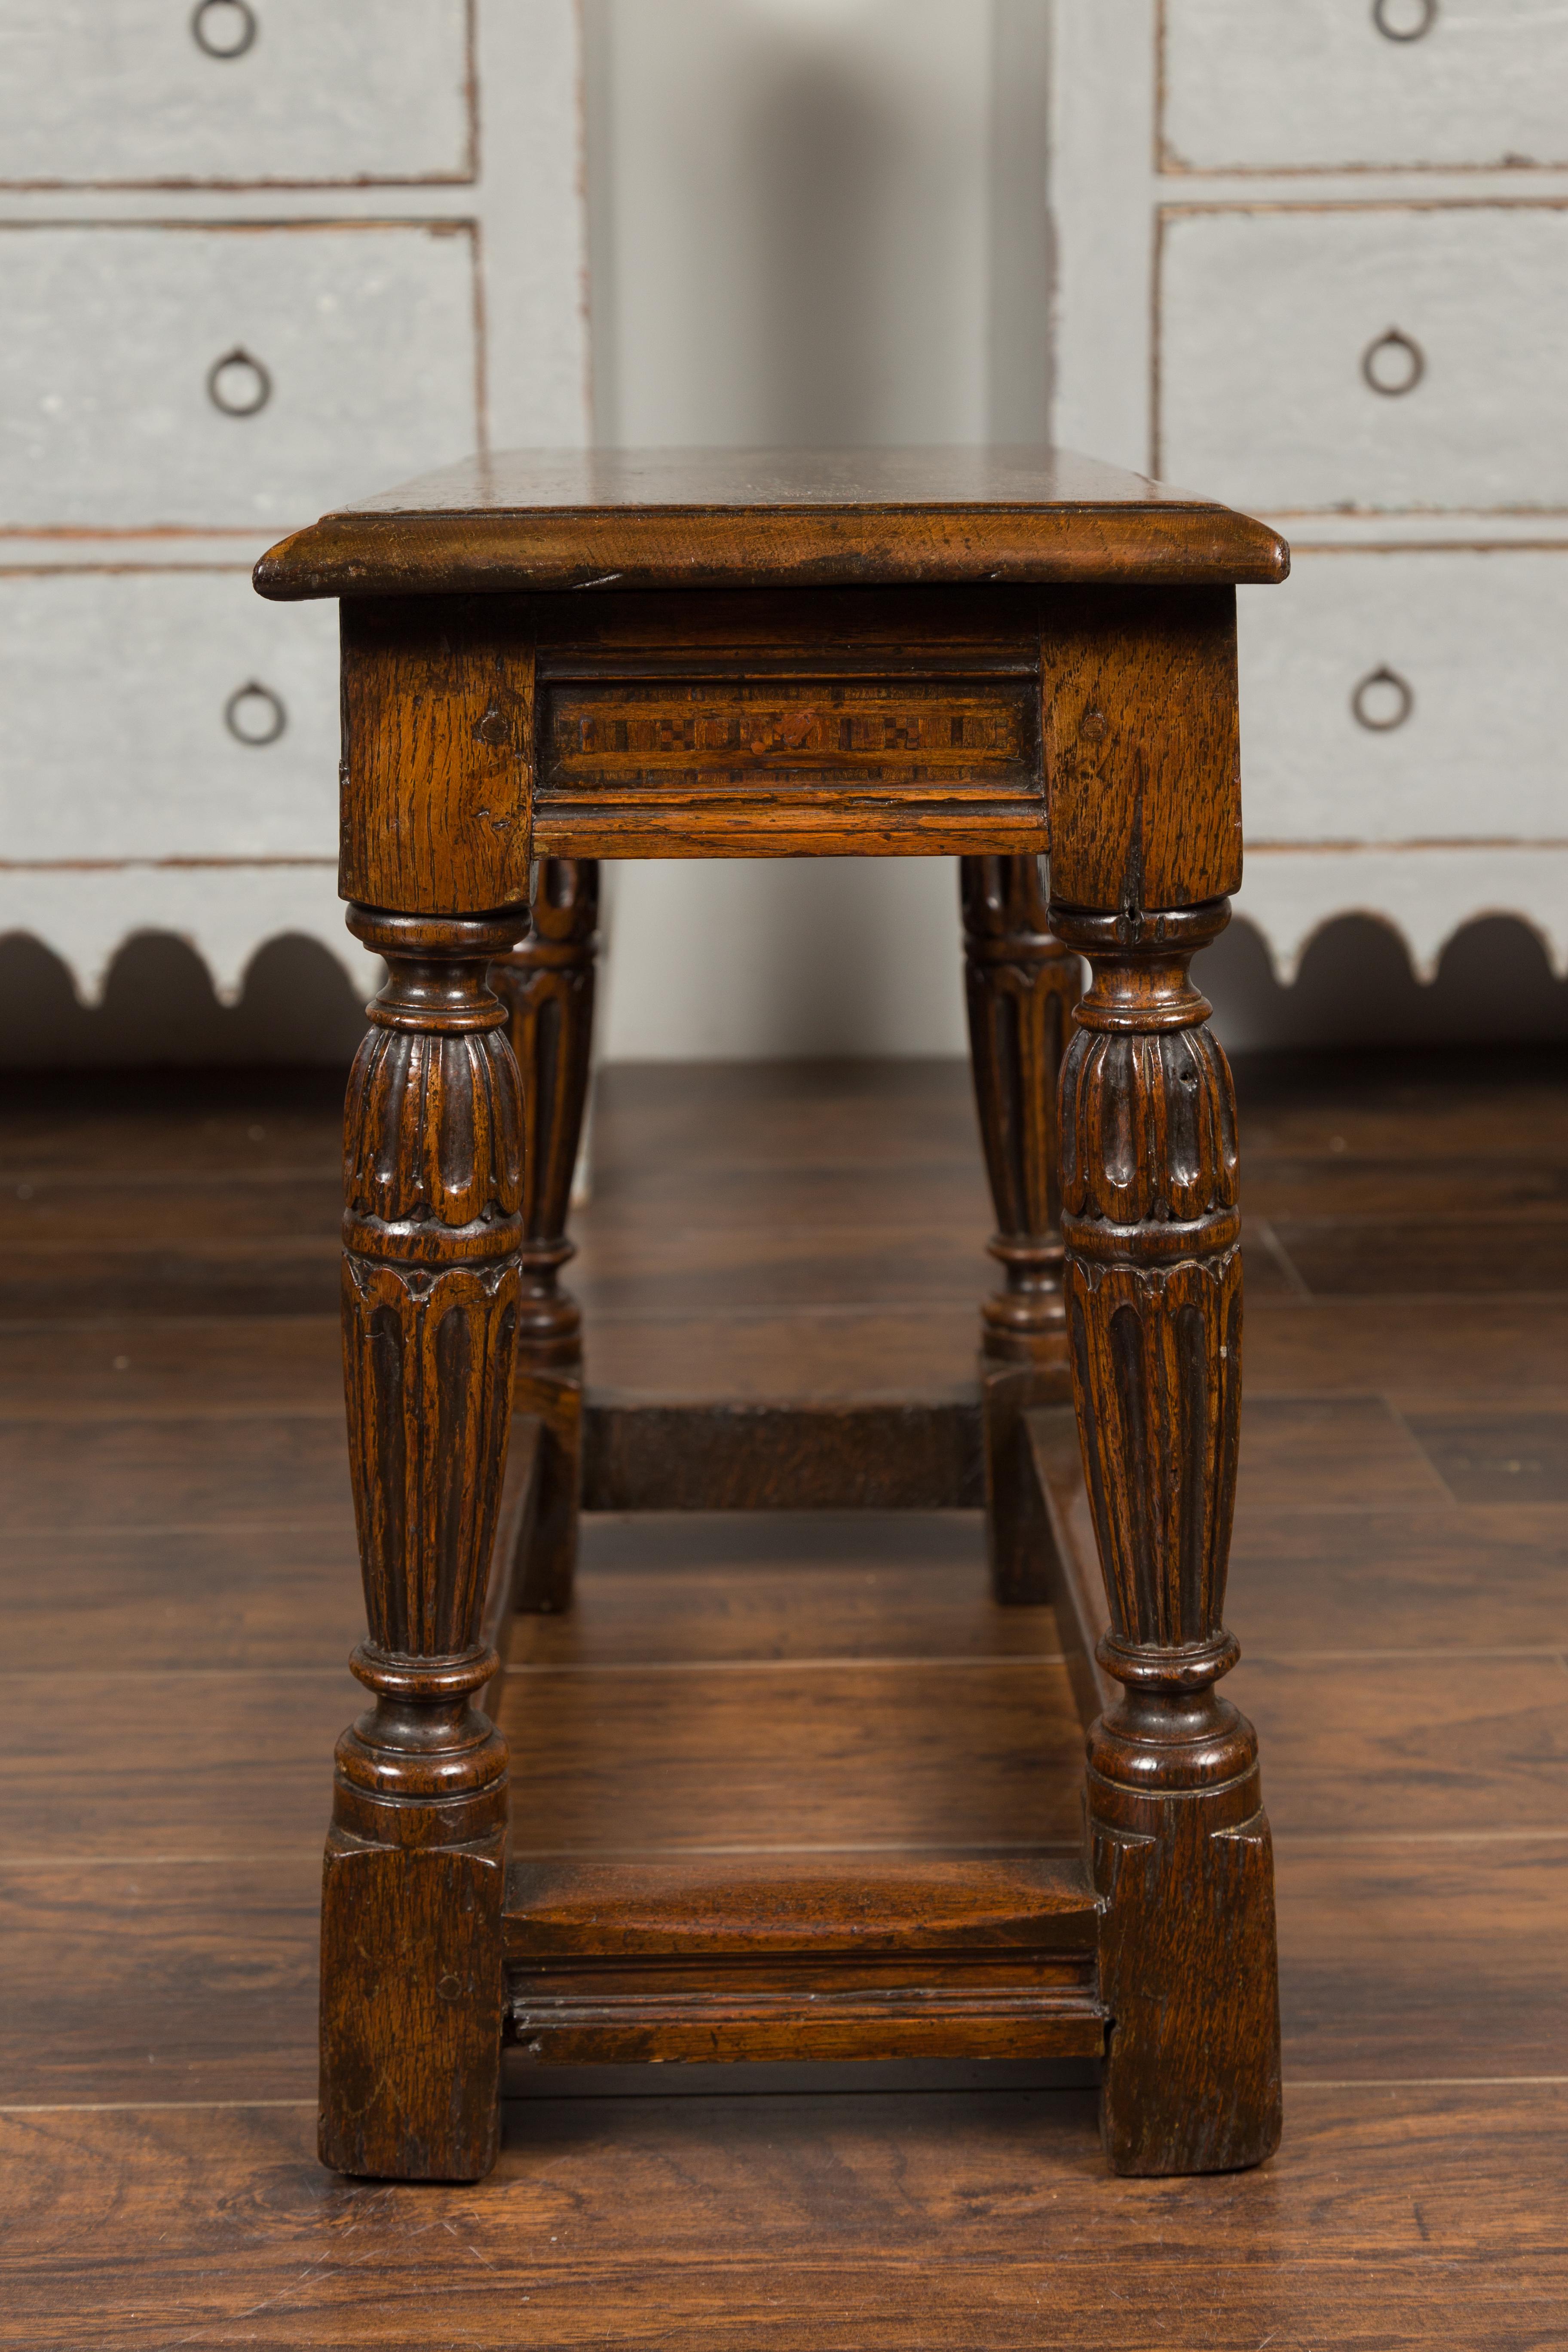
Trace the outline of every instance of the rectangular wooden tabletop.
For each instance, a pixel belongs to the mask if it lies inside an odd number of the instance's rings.
[[[931,583],[1271,583],[1286,576],[1289,552],[1272,529],[1212,501],[1049,446],[974,446],[874,450],[554,450],[475,457],[327,517],[280,542],[256,567],[257,589],[270,599],[694,586],[868,585]]]

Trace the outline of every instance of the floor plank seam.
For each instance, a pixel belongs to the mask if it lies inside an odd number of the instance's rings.
[[[129,1846],[111,1853],[79,1853],[59,1843],[47,1855],[0,1853],[0,1870],[14,1871],[134,1867],[138,1869],[159,1867],[234,1867],[234,1852],[171,1853],[167,1852],[144,1853]],[[298,1846],[279,1849],[246,1848],[245,1865],[320,1862],[321,1842],[319,1837]]]
[[[1287,2070],[1283,2077],[1287,2088],[1335,2091],[1514,2087],[1568,2087],[1568,2074],[1543,2074],[1352,2078],[1321,2078],[1293,2074]]]

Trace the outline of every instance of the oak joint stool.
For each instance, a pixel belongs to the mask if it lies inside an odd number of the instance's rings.
[[[1222,1620],[1240,1413],[1241,1285],[1234,1092],[1190,961],[1224,927],[1241,868],[1234,587],[1284,578],[1289,551],[1270,530],[1218,506],[1049,449],[854,453],[538,453],[470,461],[294,534],[257,567],[264,596],[342,600],[342,887],[353,931],[388,965],[347,1092],[342,1300],[349,1435],[369,1629],[352,1664],[374,1703],[340,1742],[323,1889],[321,2155],[347,2174],[472,2180],[496,2158],[503,2037],[530,2062],[1100,2057],[1105,2148],[1116,2171],[1166,2175],[1256,2165],[1279,2139],[1279,2074],[1271,1853],[1252,1727],[1215,1690],[1238,1652]],[[957,856],[976,1097],[997,1226],[974,1404],[911,1442],[872,1409],[815,1449],[754,1416],[721,1461],[677,1412],[654,1432],[584,1395],[579,1311],[559,1283],[589,1063],[599,861],[609,856]],[[846,1857],[734,1865],[716,1857],[508,1864],[508,1748],[491,1720],[512,1613],[570,1607],[579,1509],[777,1501],[768,1454],[788,1440],[792,1502],[984,1503],[996,1598],[1055,1604],[1089,1738],[1083,1856]],[[1099,1560],[1072,1532],[1086,1495]]]

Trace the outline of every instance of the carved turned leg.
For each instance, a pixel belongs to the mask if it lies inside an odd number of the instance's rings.
[[[1057,1104],[1059,1066],[1081,988],[1079,958],[1050,936],[1041,861],[1034,856],[970,856],[961,859],[967,1010],[977,1108],[998,1230],[988,1246],[1005,1270],[1005,1284],[982,1307],[982,1361],[988,1538],[994,1592],[1004,1601],[1041,1601],[1049,1598],[1049,1538],[1020,1416],[1032,1406],[1065,1399],[1068,1381],[1063,1302]]]
[[[1099,1656],[1126,1694],[1090,1730],[1088,1807],[1094,1884],[1108,1904],[1101,1938],[1101,1983],[1112,2020],[1102,2097],[1102,2130],[1114,2168],[1128,2174],[1186,2173],[1252,2166],[1272,2152],[1279,2134],[1279,2057],[1271,1848],[1252,1727],[1214,1687],[1239,1654],[1222,1620],[1237,1465],[1240,1391],[1241,1285],[1235,1105],[1229,1071],[1188,971],[1191,958],[1229,919],[1223,898],[1173,913],[1088,914],[1052,905],[1052,929],[1089,958],[1094,973],[1061,1074],[1066,1296],[1075,1399],[1110,1620]]]
[[[531,937],[491,966],[491,982],[509,1009],[510,1041],[521,1073],[525,1130],[521,1308],[519,1321],[517,1409],[539,1415],[544,1429],[534,1529],[519,1595],[520,1609],[544,1612],[570,1606],[575,1562],[581,1481],[582,1381],[581,1315],[574,1300],[558,1286],[559,1270],[574,1253],[565,1232],[588,1082],[595,989],[598,881],[597,861],[540,861],[531,902]]]
[[[507,1762],[505,1742],[471,1702],[498,1664],[478,1640],[510,1425],[518,1302],[522,1143],[518,1072],[485,967],[515,936],[516,916],[430,919],[351,908],[350,929],[391,967],[352,1074],[346,1104],[343,1331],[350,1446],[369,1633],[351,1664],[375,1703],[341,1739],[323,1884],[321,2155],[339,2171],[407,2179],[477,2179],[497,2152],[502,1991],[501,1919]]]

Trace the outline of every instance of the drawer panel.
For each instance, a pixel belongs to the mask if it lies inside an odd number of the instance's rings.
[[[0,169],[5,184],[240,184],[460,179],[474,173],[467,0],[211,0],[199,14],[177,0],[5,0],[5,71],[0,78]]]
[[[1477,204],[1427,207],[1173,210],[1163,215],[1160,272],[1156,471],[1173,481],[1194,480],[1230,503],[1273,515],[1331,509],[1559,509],[1568,504],[1568,436],[1563,432],[1563,383],[1568,370],[1568,315],[1560,295],[1568,268],[1568,208],[1546,205]]]
[[[474,252],[467,228],[368,225],[325,227],[4,227],[0,239],[0,525],[16,528],[279,530],[302,523],[351,495],[465,454],[478,442]]]
[[[1568,160],[1568,20],[1558,0],[1381,0],[1382,32],[1370,0],[1164,0],[1161,161],[1166,170],[1220,171],[1561,163]]]
[[[264,605],[243,572],[61,572],[0,575],[0,820],[5,860],[335,856],[337,838],[338,688],[334,607]]]
[[[534,831],[539,849],[570,843],[577,854],[846,854],[874,847],[882,836],[889,847],[1042,847],[1045,824],[1037,677],[977,675],[925,678],[797,675],[785,678],[566,678],[541,687]]]
[[[1549,550],[1502,552],[1298,552],[1291,579],[1282,590],[1238,595],[1245,829],[1248,842],[1403,843],[1444,840],[1568,840],[1568,670],[1561,651],[1568,636],[1568,558]]]

